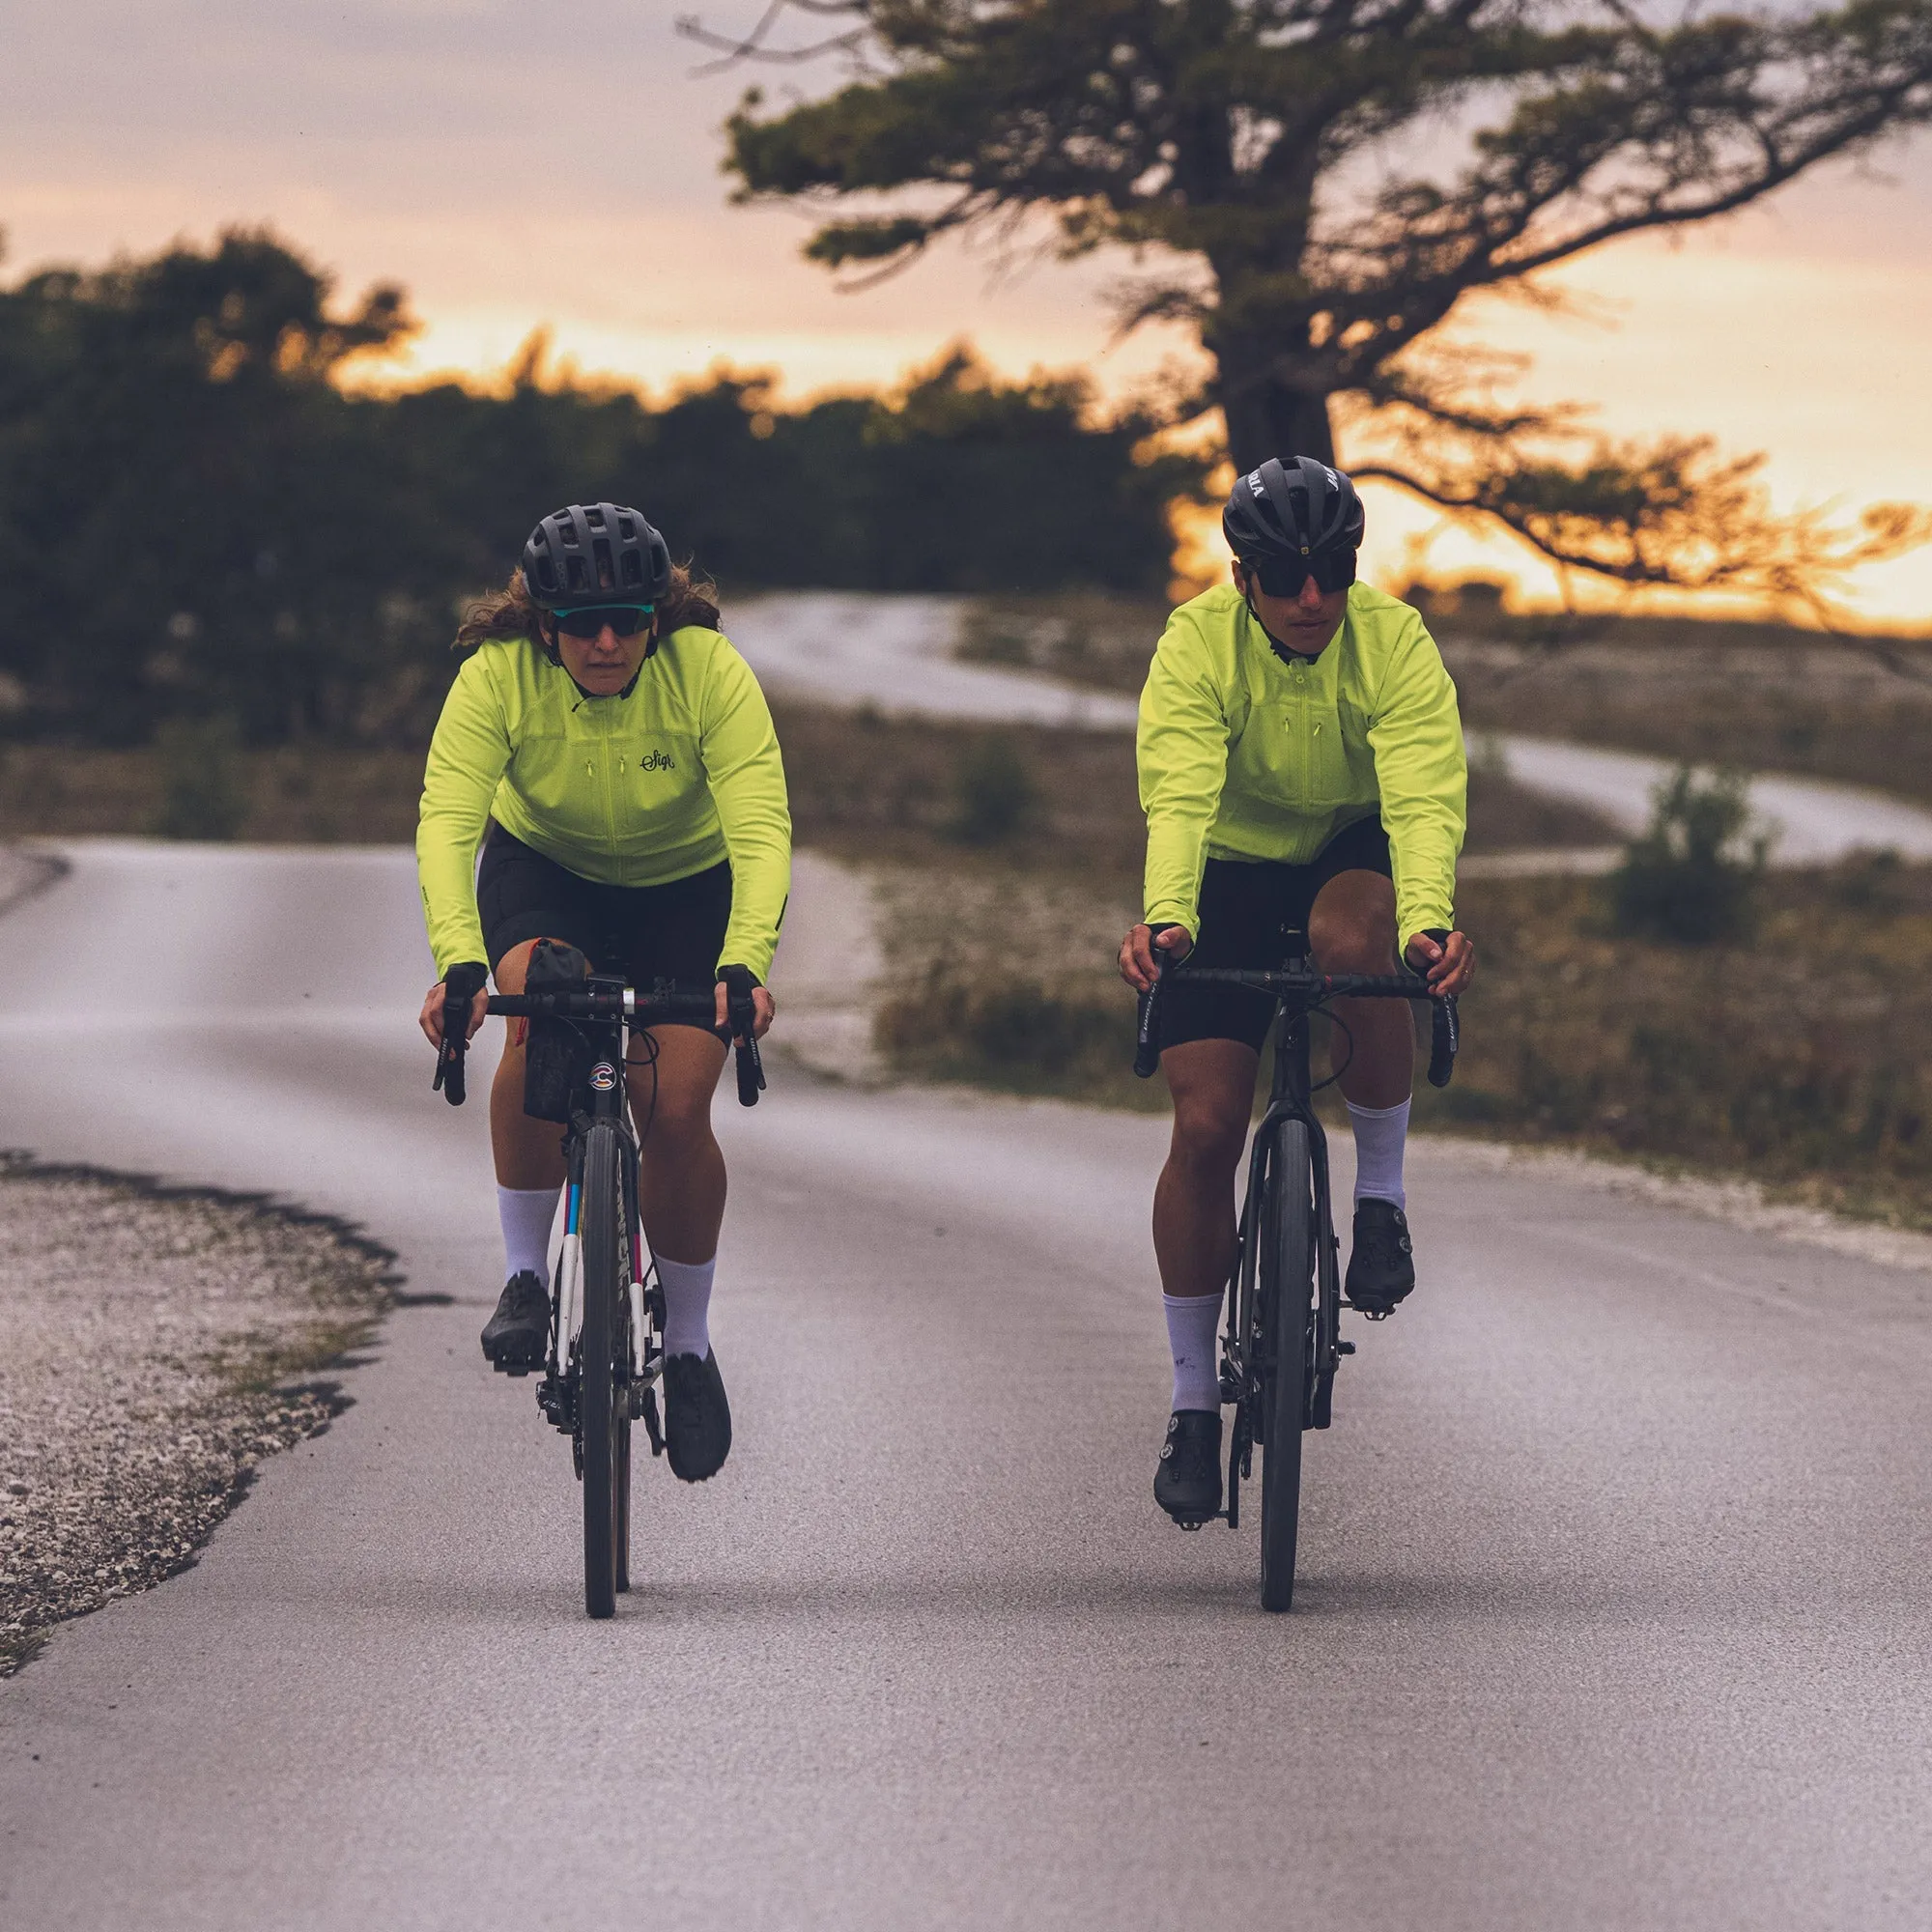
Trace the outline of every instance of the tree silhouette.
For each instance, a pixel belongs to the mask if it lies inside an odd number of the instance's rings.
[[[1551,560],[1627,582],[1815,597],[1835,574],[1923,538],[1927,518],[1904,506],[1878,506],[1856,531],[1772,514],[1752,458],[1725,459],[1696,435],[1613,446],[1576,409],[1511,409],[1496,399],[1504,364],[1448,351],[1437,332],[1472,296],[1492,290],[1551,304],[1546,273],[1615,240],[1707,222],[1747,207],[1831,157],[1862,154],[1932,114],[1932,0],[1855,0],[1836,10],[1653,19],[1630,0],[776,0],[742,39],[682,23],[727,63],[845,54],[853,73],[829,97],[771,110],[753,89],[727,124],[739,198],[783,197],[826,211],[805,252],[865,284],[908,264],[944,235],[991,230],[1012,245],[1040,231],[1064,258],[1123,244],[1145,271],[1118,293],[1121,327],[1177,320],[1195,329],[1212,373],[1176,416],[1219,407],[1236,466],[1293,450],[1330,458],[1340,429],[1362,475],[1387,478],[1458,516],[1500,523]],[[818,38],[781,47],[777,36],[793,11],[831,24]]]
[[[234,727],[251,744],[307,737],[411,743],[428,727],[454,666],[448,648],[461,600],[504,581],[535,518],[568,500],[636,501],[733,598],[759,585],[1012,592],[1075,584],[1159,593],[1167,583],[1171,499],[1200,487],[1204,463],[1138,448],[1155,425],[1129,414],[1097,425],[1083,379],[1001,380],[963,350],[951,350],[893,397],[839,396],[792,412],[774,407],[772,377],[713,372],[654,408],[633,388],[555,375],[535,336],[497,394],[445,382],[398,392],[350,393],[335,380],[355,357],[390,349],[413,327],[403,293],[387,285],[339,304],[325,274],[273,236],[248,231],[94,271],[46,270],[0,291],[0,568],[13,593],[0,607],[0,730],[137,744],[173,717],[196,726],[171,738],[183,770]]]

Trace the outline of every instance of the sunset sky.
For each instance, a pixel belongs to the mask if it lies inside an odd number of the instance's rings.
[[[1111,349],[1104,288],[1125,264],[1009,267],[955,249],[867,295],[842,296],[797,255],[807,225],[793,211],[729,207],[718,128],[749,76],[696,74],[703,55],[673,36],[673,16],[696,7],[718,26],[747,25],[757,0],[582,0],[566,10],[482,0],[69,0],[60,9],[13,9],[0,36],[0,209],[8,278],[54,262],[91,265],[241,222],[267,222],[337,274],[347,295],[379,278],[403,281],[427,327],[402,372],[492,371],[541,323],[579,363],[662,388],[717,361],[780,370],[793,398],[832,384],[880,386],[963,334],[1005,370],[1087,365],[1104,388],[1118,390],[1185,346],[1152,335]],[[1468,336],[1535,355],[1524,394],[1596,402],[1611,431],[1711,430],[1733,449],[1766,449],[1780,506],[1932,497],[1932,136],[1808,182],[1724,228],[1669,243],[1634,242],[1589,259],[1567,277],[1598,319],[1553,320],[1512,308],[1469,317]],[[1932,550],[1864,576],[1854,602],[1868,616],[1919,629],[1932,623]],[[1433,527],[1429,514],[1381,491],[1371,500],[1370,570],[1401,576],[1404,539]],[[1520,553],[1444,538],[1429,554],[1435,568],[1515,567]],[[771,92],[831,86],[838,70],[829,66],[757,75]]]

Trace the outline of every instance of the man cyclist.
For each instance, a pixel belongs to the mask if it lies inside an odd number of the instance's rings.
[[[664,538],[634,509],[608,503],[567,506],[538,524],[504,592],[472,606],[456,643],[478,646],[459,670],[432,738],[416,845],[427,929],[440,977],[421,1009],[422,1030],[440,1046],[446,985],[471,990],[470,1035],[485,1019],[485,959],[500,992],[522,993],[539,942],[577,948],[594,966],[648,990],[661,979],[681,992],[716,988],[716,1024],[665,1022],[632,1040],[628,1084],[640,1137],[639,1212],[665,1291],[666,1449],[674,1473],[690,1482],[714,1475],[730,1448],[729,1407],[709,1335],[708,1313],[727,1177],[709,1121],[731,1003],[749,990],[760,1037],[774,1014],[764,986],[789,886],[790,830],[784,776],[771,715],[752,670],[721,633],[710,587],[671,562]],[[481,1346],[499,1370],[539,1366],[548,1348],[548,1244],[564,1174],[557,1126],[524,1112],[526,1022],[516,1021],[495,1079],[490,1115],[507,1278]]]
[[[1465,758],[1454,687],[1417,611],[1355,580],[1364,511],[1350,479],[1317,460],[1269,459],[1238,481],[1223,513],[1234,581],[1176,609],[1159,642],[1140,702],[1136,755],[1148,832],[1144,917],[1121,945],[1122,976],[1144,992],[1163,962],[1255,968],[1279,963],[1283,928],[1305,930],[1321,972],[1386,974],[1401,954],[1442,996],[1463,990],[1474,967],[1471,942],[1453,927],[1453,879],[1464,830]],[[1155,1477],[1155,1498],[1179,1522],[1197,1523],[1221,1508],[1217,1317],[1237,1246],[1234,1190],[1273,1002],[1256,990],[1176,982],[1164,996],[1159,1044],[1175,1110],[1171,1150],[1154,1195],[1153,1231],[1174,1366],[1172,1409]],[[1333,1057],[1356,1146],[1355,1209],[1346,1294],[1355,1308],[1384,1316],[1415,1286],[1402,1176],[1414,1048],[1409,1011],[1401,1002],[1337,1001]]]

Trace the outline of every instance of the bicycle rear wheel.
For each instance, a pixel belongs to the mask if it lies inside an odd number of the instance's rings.
[[[625,1381],[615,1372],[621,1350],[628,1361],[628,1231],[623,1181],[624,1146],[618,1128],[609,1122],[597,1122],[585,1141],[580,1231],[582,1247],[582,1317],[580,1347],[579,1424],[582,1456],[583,1549],[586,1613],[594,1619],[612,1616],[616,1590],[628,1587],[629,1422]]]
[[[1308,1129],[1304,1122],[1292,1119],[1276,1125],[1268,1151],[1258,1255],[1259,1307],[1263,1330],[1264,1429],[1261,1519],[1263,1608],[1286,1612],[1292,1605],[1297,1547],[1302,1438],[1307,1398],[1314,1264],[1312,1173]]]

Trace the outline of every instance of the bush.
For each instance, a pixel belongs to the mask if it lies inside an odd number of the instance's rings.
[[[1776,871],[1761,881],[1759,918],[1750,943],[1693,947],[1608,933],[1591,883],[1577,878],[1471,881],[1458,905],[1466,925],[1484,936],[1480,980],[1465,1006],[1462,1060],[1448,1091],[1417,1090],[1416,1120],[1524,1140],[1565,1142],[1748,1175],[1822,1205],[1846,1206],[1907,1225],[1932,1228],[1932,991],[1921,963],[1932,951],[1932,867],[1886,867],[1889,904],[1861,903],[1866,862],[1826,871]]]
[[[1753,925],[1757,889],[1765,866],[1768,840],[1748,835],[1747,782],[1743,774],[1725,771],[1701,780],[1691,766],[1684,765],[1655,790],[1653,818],[1645,834],[1626,846],[1623,862],[1607,882],[1612,916],[1621,933],[1696,945],[1745,937]]]
[[[1092,974],[1052,987],[1027,977],[980,980],[951,961],[936,962],[917,987],[886,1003],[875,1018],[874,1043],[899,1069],[924,1077],[975,1081],[1010,1091],[1069,1093],[1143,1098],[1111,1091],[1132,1088],[1133,1009],[1126,991]]]
[[[156,742],[163,791],[155,828],[164,838],[187,840],[230,840],[237,837],[249,812],[241,760],[239,728],[232,717],[179,719],[167,722],[157,730]]]
[[[960,759],[955,778],[955,808],[951,826],[952,835],[966,845],[985,846],[1001,843],[1015,835],[1029,817],[1037,801],[1037,792],[1021,752],[1009,736],[994,733],[970,745]]]

